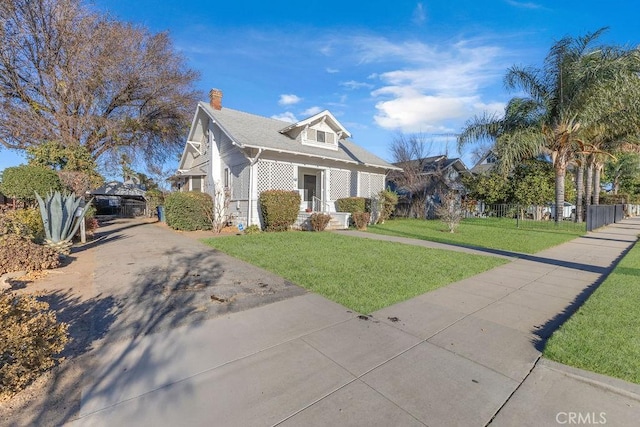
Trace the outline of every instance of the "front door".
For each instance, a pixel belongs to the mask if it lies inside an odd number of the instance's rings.
[[[307,208],[313,209],[313,199],[316,195],[316,175],[306,175],[306,173],[303,178],[304,201]]]

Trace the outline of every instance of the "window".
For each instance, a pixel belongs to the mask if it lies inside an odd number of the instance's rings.
[[[326,142],[326,133],[323,131],[317,130],[316,133],[316,138],[317,142],[322,142],[322,143]]]
[[[226,189],[230,188],[230,172],[229,168],[225,168],[224,171],[224,188]]]
[[[198,192],[202,191],[202,178],[198,176],[199,177],[193,176],[195,177],[191,177],[191,191],[198,191]]]

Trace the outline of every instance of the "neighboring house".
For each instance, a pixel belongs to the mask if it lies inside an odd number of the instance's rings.
[[[300,192],[301,201],[298,227],[312,212],[328,212],[344,226],[348,225],[348,214],[336,213],[335,201],[341,198],[355,196],[374,197],[385,188],[386,173],[395,167],[349,140],[351,134],[330,112],[326,110],[294,124],[222,107],[222,93],[218,90],[211,90],[209,103],[198,103],[177,173],[172,179],[173,188],[183,191],[205,191],[219,201],[227,194],[230,202],[227,214],[233,224],[253,225],[262,223],[259,208],[259,196],[262,191],[276,189]]]
[[[399,202],[396,209],[396,215],[405,217],[434,218],[436,206],[440,203],[441,197],[446,192],[453,191],[463,197],[467,191],[462,182],[462,177],[472,175],[460,158],[449,159],[446,155],[438,155],[406,162],[394,163],[403,170],[391,172],[388,177],[388,186],[399,194]]]
[[[493,170],[497,164],[498,158],[495,152],[490,149],[480,159],[469,171],[475,175],[477,175],[489,172]]]

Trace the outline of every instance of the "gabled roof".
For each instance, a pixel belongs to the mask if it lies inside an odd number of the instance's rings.
[[[338,143],[338,149],[334,151],[299,143],[294,139],[281,132],[293,129],[296,125],[305,127],[308,120],[315,121],[322,113],[327,114],[327,120],[331,120],[334,125],[344,129],[336,119],[328,111],[315,115],[296,124],[292,124],[284,121],[260,116],[224,107],[219,110],[213,109],[208,103],[200,102],[198,107],[208,114],[211,118],[227,135],[235,145],[241,148],[252,148],[324,159],[329,159],[347,163],[364,165],[388,169],[398,169],[396,167],[347,139],[341,139]]]
[[[470,174],[469,170],[459,157],[450,159],[445,155],[439,155],[437,156],[432,156],[420,159],[412,160],[408,162],[394,163],[394,165],[399,166],[410,164],[413,168],[422,165],[422,172],[426,174],[430,174],[451,168],[464,175]]]
[[[495,158],[496,154],[493,149],[489,149],[480,159],[470,170],[474,174],[480,174],[491,171],[495,166],[495,162],[487,162],[487,159],[491,156]]]
[[[123,182],[112,181],[96,189],[90,191],[90,194],[94,195],[115,196],[145,197],[146,191],[142,189],[138,186],[133,184],[121,183]]]
[[[313,124],[317,121],[324,120],[328,122],[330,126],[348,138],[352,136],[350,132],[347,131],[333,115],[327,109],[299,122],[290,125],[280,130],[281,133],[285,134],[293,129],[298,128],[304,128],[305,126]]]

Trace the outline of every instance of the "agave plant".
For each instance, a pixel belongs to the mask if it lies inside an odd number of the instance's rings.
[[[76,196],[72,194],[63,194],[58,191],[48,193],[44,200],[36,192],[36,197],[38,202],[43,222],[46,237],[45,242],[46,245],[55,249],[62,255],[68,255],[72,244],[72,238],[76,233],[87,211],[90,202],[83,207],[81,207],[82,198]]]

